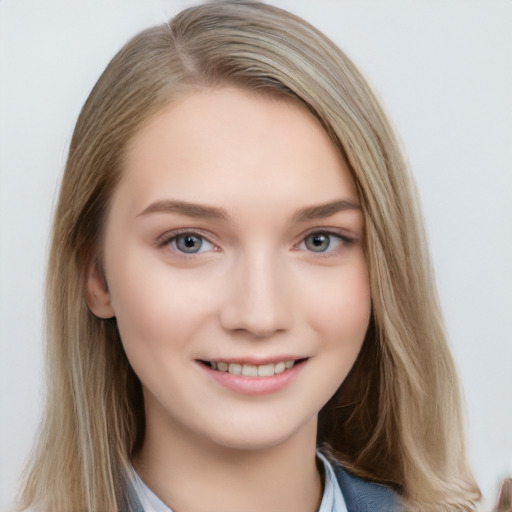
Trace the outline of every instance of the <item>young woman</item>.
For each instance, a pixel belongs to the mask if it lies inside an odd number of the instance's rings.
[[[252,2],[219,2],[184,11],[168,23],[140,33],[116,55],[95,86],[80,115],[71,144],[56,213],[48,272],[48,400],[41,435],[25,479],[20,507],[36,506],[49,511],[305,511],[473,510],[480,495],[467,463],[462,432],[460,398],[453,362],[448,351],[411,181],[383,112],[359,72],[336,46],[304,21],[279,9]]]

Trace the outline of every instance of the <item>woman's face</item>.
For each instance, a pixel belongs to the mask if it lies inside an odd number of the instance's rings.
[[[157,432],[182,433],[223,447],[253,449],[278,445],[315,426],[317,413],[342,383],[360,351],[370,318],[370,292],[363,245],[363,220],[354,183],[340,154],[312,114],[297,101],[265,97],[230,87],[194,92],[160,112],[136,134],[128,148],[122,180],[113,197],[105,229],[103,269],[108,290],[94,270],[89,280],[89,304],[95,313],[103,317],[115,315],[126,354],[143,387],[148,425]]]

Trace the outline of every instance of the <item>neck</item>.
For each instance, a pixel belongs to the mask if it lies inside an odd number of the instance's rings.
[[[318,509],[322,495],[321,482],[315,461],[316,427],[316,417],[290,438],[274,446],[257,449],[238,449],[215,445],[211,440],[199,439],[189,432],[180,432],[178,428],[166,429],[149,421],[143,446],[133,461],[134,466],[141,478],[160,499],[175,512],[240,512],[254,512],[264,510],[278,510],[282,512],[313,512]]]

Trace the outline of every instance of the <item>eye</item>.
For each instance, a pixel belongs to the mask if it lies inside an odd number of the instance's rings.
[[[196,233],[190,232],[175,235],[166,242],[176,251],[186,254],[196,254],[206,252],[211,250],[215,247],[212,243],[202,236]]]
[[[304,241],[306,248],[311,251],[316,252],[325,252],[329,247],[331,243],[331,239],[329,234],[325,233],[314,233],[307,236]]]
[[[353,242],[351,238],[339,234],[326,231],[317,231],[311,233],[306,236],[300,246],[307,251],[318,253],[324,253],[333,251],[343,244],[349,244]]]

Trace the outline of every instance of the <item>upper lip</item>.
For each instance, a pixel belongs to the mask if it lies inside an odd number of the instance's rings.
[[[258,366],[273,363],[288,361],[296,361],[308,358],[307,357],[301,356],[278,355],[280,356],[256,357],[238,357],[234,358],[232,357],[224,358],[220,357],[208,358],[202,358],[197,360],[209,362],[220,362],[242,364],[248,364]]]

